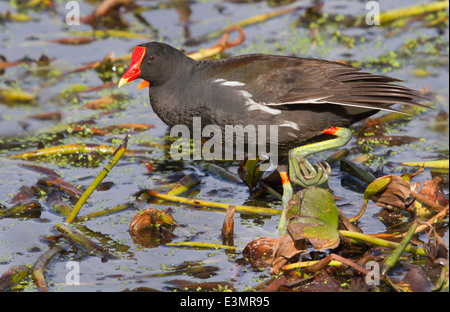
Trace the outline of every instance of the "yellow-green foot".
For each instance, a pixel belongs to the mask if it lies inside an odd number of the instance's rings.
[[[309,155],[319,152],[335,148],[341,147],[347,144],[352,137],[352,133],[350,129],[339,127],[333,127],[323,131],[324,134],[328,134],[336,136],[336,138],[295,148],[289,151],[289,175],[285,172],[280,172],[280,176],[283,184],[283,197],[282,195],[283,208],[278,227],[280,235],[284,235],[286,232],[286,221],[287,205],[293,194],[292,182],[303,187],[308,187],[322,184],[328,180],[331,173],[331,167],[326,163],[313,165],[305,158]]]
[[[333,127],[323,131],[324,134],[330,134],[336,136],[336,138],[299,147],[293,149],[289,151],[289,174],[290,180],[294,183],[304,187],[319,185],[327,181],[331,174],[331,168],[327,163],[321,164],[319,163],[314,166],[305,158],[314,153],[315,153],[335,148],[341,147],[347,144],[352,137],[352,133],[350,129],[339,127]]]

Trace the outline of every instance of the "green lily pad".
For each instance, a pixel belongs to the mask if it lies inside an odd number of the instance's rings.
[[[320,250],[336,248],[339,244],[338,219],[338,211],[332,195],[327,190],[315,187],[311,187],[296,193],[288,203],[287,224],[287,229],[291,237],[296,241],[302,239],[307,239],[313,246],[316,250]]]

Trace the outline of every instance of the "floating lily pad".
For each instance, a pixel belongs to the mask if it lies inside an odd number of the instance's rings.
[[[339,246],[338,217],[338,211],[332,195],[324,189],[313,187],[301,191],[294,195],[288,204],[287,223],[287,229],[292,238],[296,241],[302,239],[307,239],[313,246],[316,250],[331,249]]]

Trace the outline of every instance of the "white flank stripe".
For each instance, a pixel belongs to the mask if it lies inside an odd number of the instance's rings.
[[[238,81],[226,81],[220,84],[223,84],[221,85],[228,86],[243,86],[246,84]]]
[[[220,78],[217,79],[213,81],[216,83],[219,83],[224,86],[232,86],[230,87],[239,86],[243,86],[246,84],[238,81],[228,81],[224,79]]]
[[[257,103],[251,98],[248,98],[246,102],[246,104],[248,107],[248,108],[250,111],[255,110],[260,110],[268,113],[274,115],[281,114],[281,110],[271,108],[265,105]]]
[[[265,105],[272,106],[282,105],[295,104],[306,104],[310,103],[311,104],[329,103],[331,102],[323,101],[323,100],[331,96],[326,96],[324,97],[314,99],[310,99],[302,101],[295,101],[276,103],[270,103]]]
[[[296,130],[300,130],[297,124],[293,122],[289,121],[285,121],[284,123],[279,125],[281,127],[288,127],[292,128]]]
[[[273,115],[281,114],[281,110],[271,108],[263,104],[256,103],[252,98],[252,94],[245,90],[239,90],[244,97],[247,98],[246,103],[247,106],[250,111],[255,110],[260,110]],[[215,83],[219,83],[224,86],[236,87],[245,85],[246,84],[238,81],[228,81],[224,79],[220,78],[214,80]]]
[[[240,90],[241,94],[245,97],[249,99],[253,98],[252,97],[252,93],[251,95],[248,91],[244,90]]]
[[[245,90],[240,90],[241,94],[245,97],[247,98],[246,103],[247,106],[250,111],[255,110],[260,110],[268,113],[274,115],[280,114],[281,110],[271,108],[263,104],[256,103],[252,98],[252,94]]]

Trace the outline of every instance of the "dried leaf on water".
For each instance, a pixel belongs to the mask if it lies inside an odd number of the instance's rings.
[[[6,291],[10,289],[19,283],[30,274],[31,271],[29,267],[25,265],[15,265],[4,272],[0,278],[0,291]]]
[[[439,234],[434,227],[431,227],[431,228],[428,234],[428,241],[426,245],[426,252],[428,256],[431,260],[433,262],[437,259],[441,258],[446,259],[448,259],[449,253],[446,242]]]
[[[403,291],[412,292],[430,292],[432,285],[428,278],[428,277],[425,271],[417,267],[413,267],[413,268],[409,270],[401,280],[401,282],[395,286],[401,285]]]
[[[34,196],[34,191],[32,188],[25,185],[22,185],[19,190],[19,192],[15,195],[11,201],[11,204],[15,204],[29,200],[33,198]]]
[[[365,211],[365,210],[370,199],[378,206],[392,210],[409,210],[414,202],[414,198],[410,197],[411,195],[410,182],[412,177],[423,171],[420,170],[414,174],[406,174],[401,177],[396,175],[388,175],[378,178],[368,185],[364,194],[364,203],[360,211],[356,216],[349,218],[351,222],[358,221]]]
[[[222,236],[225,238],[232,238],[234,233],[234,217],[235,209],[237,209],[233,206],[230,206],[227,210],[226,214],[222,227]]]
[[[154,125],[150,124],[128,123],[130,124],[120,124],[108,126],[103,128],[103,130],[111,132],[114,130],[118,129],[119,130],[124,130],[133,129],[134,132],[138,132],[147,130],[154,127]]]
[[[83,192],[84,191],[63,180],[59,177],[54,176],[50,176],[41,179],[38,181],[38,185],[44,185],[50,187],[54,187],[66,193],[70,196],[72,201],[75,202],[82,196]]]
[[[120,95],[111,95],[95,100],[91,101],[82,106],[82,108],[90,109],[95,110],[110,108],[112,105],[124,97]]]
[[[140,244],[147,248],[151,248],[171,242],[176,236],[172,232],[175,227],[178,226],[171,214],[152,208],[148,208],[137,213],[132,220],[129,227],[129,232],[135,244]]]
[[[80,22],[85,24],[89,24],[95,26],[100,19],[109,17],[111,18],[120,19],[120,14],[119,9],[124,6],[128,8],[137,6],[134,0],[103,0],[98,6],[93,13],[81,19]]]
[[[290,234],[285,234],[277,239],[274,247],[274,251],[271,272],[275,274],[279,273],[281,269],[289,260],[303,252],[307,251],[306,244],[306,240],[302,239],[293,240]]]
[[[9,11],[3,11],[5,12],[0,12],[0,22],[4,23],[5,21],[24,22],[32,21],[35,19],[23,13],[13,13]]]
[[[449,204],[449,195],[444,193],[443,186],[443,179],[438,176],[434,177],[434,178],[423,183],[419,182],[416,182],[411,185],[412,195],[416,197],[416,205],[415,203],[416,213],[419,215],[427,214],[430,210],[430,207],[435,210],[441,210],[438,206],[439,204],[442,208]],[[419,192],[416,191],[420,188]]]
[[[48,292],[48,285],[45,278],[45,272],[47,264],[51,261],[52,258],[66,250],[64,246],[58,245],[52,247],[47,251],[37,260],[32,269],[32,274],[36,285],[40,291],[44,292]]]
[[[152,208],[148,208],[144,210],[137,213],[132,220],[130,224],[129,229],[130,235],[137,235],[140,231],[145,230],[151,227],[155,227],[164,226],[172,227],[177,226],[177,224],[171,215],[164,212],[160,210]]]
[[[410,196],[410,186],[408,182],[400,176],[393,175],[389,175],[377,179],[367,187],[364,197],[365,200],[371,200],[377,205],[384,208],[392,209],[396,208],[401,209],[407,209],[412,203],[405,200]]]
[[[37,114],[35,114],[27,116],[27,118],[29,118],[39,120],[58,120],[58,121],[62,119],[62,112],[58,111],[54,111],[56,112],[48,112]]]
[[[68,45],[78,45],[87,44],[92,42],[96,40],[94,38],[82,37],[66,37],[68,38],[55,39],[48,42],[53,43]]]
[[[49,192],[47,194],[47,201],[52,208],[54,212],[58,213],[60,215],[67,217],[70,213],[72,209],[71,205],[63,201],[62,198],[60,190],[55,188],[51,188]]]
[[[36,95],[28,93],[19,89],[0,89],[0,103],[3,103],[8,105],[27,104],[31,103],[32,102],[36,99]]]
[[[256,268],[263,267],[267,267],[271,265],[273,258],[273,256],[278,239],[269,237],[262,237],[249,242],[246,246],[243,251],[243,256],[252,266]]]
[[[18,217],[22,217],[39,218],[41,214],[42,207],[40,203],[34,199],[26,200],[18,203],[9,208],[2,209],[2,206],[0,206],[0,219],[8,217],[13,218]]]
[[[168,288],[180,291],[191,291],[200,292],[231,291],[236,291],[232,283],[226,282],[205,282],[197,283],[185,280],[175,279],[177,280],[171,280],[166,283],[172,285]]]

